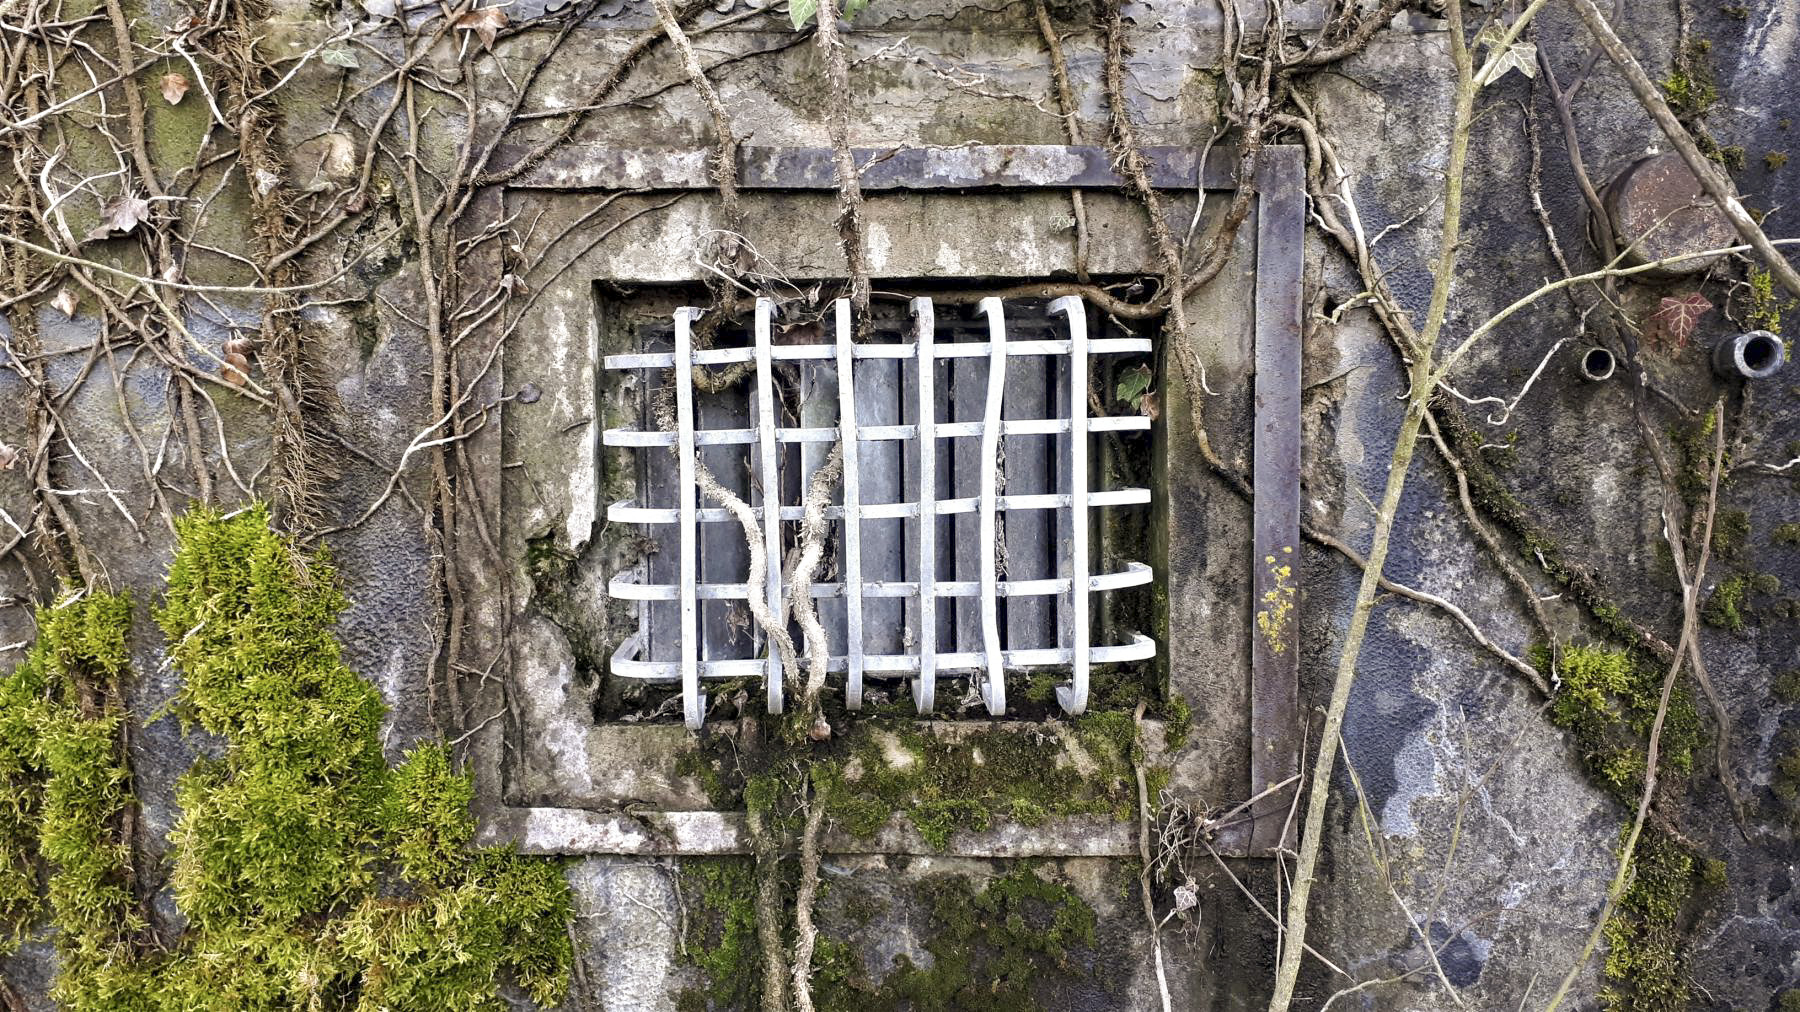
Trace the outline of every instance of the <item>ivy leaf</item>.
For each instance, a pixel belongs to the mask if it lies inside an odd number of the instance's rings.
[[[1492,68],[1485,78],[1484,85],[1493,83],[1515,69],[1528,78],[1535,78],[1537,49],[1534,43],[1513,41],[1502,49],[1497,49],[1505,35],[1507,29],[1496,22],[1490,22],[1477,37],[1476,44],[1494,50],[1488,54],[1487,66]]]
[[[188,79],[182,74],[178,72],[172,72],[162,76],[158,81],[161,93],[169,105],[178,105],[189,89],[190,85]]]
[[[99,240],[130,233],[149,215],[150,207],[148,200],[129,194],[113,198],[103,207],[100,223],[86,234],[88,240]]]
[[[469,12],[459,17],[454,26],[457,30],[473,31],[485,47],[491,49],[497,37],[497,32],[508,24],[508,16],[502,8],[487,8]]]
[[[350,47],[330,47],[323,49],[320,53],[321,61],[327,65],[350,70],[360,69],[360,64],[355,52]]]
[[[1687,344],[1693,333],[1699,320],[1713,305],[1699,291],[1677,297],[1665,297],[1660,300],[1659,308],[1651,317],[1651,322],[1656,332],[1671,339],[1675,347],[1680,348]]]
[[[1116,385],[1115,394],[1118,400],[1131,404],[1133,408],[1142,411],[1144,400],[1148,394],[1153,381],[1153,373],[1147,365],[1141,365],[1135,368],[1127,370],[1120,375]]]

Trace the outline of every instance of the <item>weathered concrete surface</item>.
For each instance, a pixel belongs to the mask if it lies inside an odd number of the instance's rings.
[[[1360,982],[1419,970],[1427,937],[1467,1008],[1510,1008],[1544,997],[1579,949],[1611,872],[1623,811],[1591,783],[1572,744],[1543,718],[1535,692],[1439,614],[1384,598],[1375,615],[1344,737],[1368,804],[1366,820],[1347,775],[1337,780],[1312,943]],[[532,737],[472,739],[486,807],[536,805],[578,822],[631,799],[698,813],[703,799],[677,777],[608,775],[637,749],[673,747],[666,730],[627,745],[592,726],[594,687],[609,643],[599,583],[564,588],[577,623],[553,621],[525,563],[539,549],[605,573],[601,513],[615,488],[596,434],[617,407],[596,397],[603,334],[593,282],[671,286],[700,280],[691,255],[717,217],[711,196],[545,191],[505,193],[503,213],[533,227],[520,252],[530,290],[484,398],[534,384],[542,399],[506,405],[478,456],[503,555],[518,566],[477,591],[519,607],[511,699]],[[1729,886],[1699,916],[1686,948],[1699,1001],[1757,1010],[1800,981],[1800,932],[1792,812],[1774,763],[1800,746],[1800,704],[1770,699],[1772,677],[1800,667],[1793,606],[1800,549],[1773,541],[1776,526],[1800,522],[1793,480],[1749,465],[1790,460],[1800,412],[1791,372],[1756,390],[1722,508],[1748,512],[1744,554],[1715,563],[1706,592],[1740,571],[1774,574],[1783,589],[1756,598],[1745,629],[1701,631],[1712,678],[1730,719],[1731,764],[1750,811],[1745,842],[1703,756],[1689,786],[1685,832],[1726,864]],[[329,495],[329,536],[352,603],[340,629],[351,664],[381,685],[393,709],[392,749],[429,734],[444,690],[425,683],[437,628],[423,577],[433,557],[420,514],[400,495],[358,524],[427,416],[419,266],[389,179],[368,224],[344,245],[368,256],[314,309],[337,434],[368,458],[344,453]],[[1658,559],[1660,490],[1632,420],[1625,383],[1581,384],[1571,357],[1585,342],[1569,302],[1551,298],[1503,327],[1452,380],[1465,394],[1511,398],[1558,338],[1570,337],[1508,422],[1484,427],[1509,487],[1613,590],[1629,613],[1673,639],[1678,599]],[[877,0],[850,31],[854,145],[1061,144],[1044,58],[1028,4]],[[1197,462],[1184,428],[1196,395],[1168,376],[1164,386],[1171,681],[1198,715],[1175,789],[1195,805],[1230,806],[1244,782],[1248,507]],[[1427,295],[1446,139],[1443,36],[1398,31],[1305,89],[1347,167],[1364,226],[1402,299],[1421,308]],[[1533,159],[1517,101],[1537,114],[1545,209],[1576,269],[1594,262],[1553,108],[1516,73],[1490,87],[1473,147],[1467,237],[1448,332],[1457,335],[1556,271],[1525,185]],[[1404,375],[1365,310],[1350,310],[1337,326],[1314,320],[1305,346],[1305,517],[1364,545],[1399,417]],[[1063,193],[885,194],[868,202],[870,260],[879,277],[959,281],[1069,275],[1075,240]],[[569,1008],[668,1009],[698,977],[681,959],[683,907],[668,860],[590,855],[570,864],[581,970]],[[1764,159],[1789,150],[1797,19],[1773,3],[1744,14],[1695,10],[1724,99],[1707,121],[1721,144],[1746,150],[1737,181],[1775,236],[1800,233],[1800,169]],[[1202,851],[1188,859],[1200,895],[1197,925],[1163,935],[1176,1008],[1250,1009],[1266,995],[1275,933],[1228,876],[1276,908],[1272,862],[1215,863]],[[117,585],[138,591],[143,628],[170,552],[103,360],[67,410],[69,426],[133,515],[140,536],[75,462],[60,461],[77,515]],[[1522,654],[1536,634],[1511,590],[1476,549],[1441,461],[1422,450],[1404,504],[1389,575],[1457,602],[1504,648]],[[749,144],[826,144],[819,57],[776,16],[699,36],[697,44]],[[1217,8],[1176,2],[1130,5],[1132,111],[1150,144],[1204,145],[1216,119]],[[1188,304],[1189,324],[1218,395],[1200,398],[1214,446],[1234,467],[1248,464],[1251,372],[1246,230],[1228,274]],[[1085,857],[1052,864],[1101,917],[1100,990],[1065,996],[1058,1008],[1156,1008],[1147,932],[1123,861]],[[894,900],[889,914],[860,925],[828,900],[825,933],[852,942],[871,976],[924,951],[908,903],[919,880],[945,870],[992,877],[994,862],[873,855],[830,859],[827,881]],[[659,149],[691,164],[712,144],[706,110],[669,61],[657,59],[576,134],[576,148]],[[768,266],[803,284],[842,276],[829,194],[771,194],[748,199],[749,236]],[[1337,556],[1307,545],[1302,606],[1304,701],[1323,703],[1358,574]],[[534,92],[527,111],[574,106],[650,18],[645,4],[603,3]],[[1603,63],[1575,103],[1584,156],[1599,181],[1663,144]],[[162,716],[136,736],[138,788],[154,840],[173,824],[173,778],[211,744]],[[1135,276],[1153,269],[1139,209],[1119,195],[1088,195],[1094,273]],[[1657,385],[1695,409],[1722,393],[1704,362],[1735,304],[1709,315],[1689,348],[1648,358]],[[171,417],[165,373],[141,358],[122,377],[128,405],[153,458]],[[1101,144],[1106,132],[1095,36],[1067,21],[1082,140]],[[296,76],[286,137],[298,146],[326,127],[338,73],[312,64]],[[266,447],[266,414],[215,389],[234,468],[250,484]],[[1439,1010],[1456,1005],[1431,970],[1342,999],[1336,1007]],[[1653,77],[1668,74],[1673,12],[1631,7],[1622,29]],[[1335,250],[1312,242],[1307,279],[1328,313],[1361,290]],[[142,637],[133,708],[150,715],[176,692],[154,636]],[[57,381],[75,375],[94,327],[40,314]],[[1587,55],[1580,30],[1553,4],[1538,34],[1565,83]],[[42,940],[4,962],[6,976],[40,1009],[52,957]],[[326,20],[296,4],[266,43],[290,55],[330,34]],[[243,194],[230,186],[209,214],[205,242],[242,244]],[[550,33],[532,30],[499,47],[512,78],[543,58]],[[1306,1008],[1354,982],[1313,964],[1303,982]],[[22,474],[0,472],[0,505],[21,521],[31,510]],[[382,85],[349,103],[358,121],[377,117],[393,93]],[[2,608],[0,644],[30,637],[25,608]],[[454,163],[453,130],[421,137],[437,169]],[[1566,600],[1546,602],[1579,640],[1596,634]],[[189,273],[243,282],[229,260],[199,257]],[[189,482],[177,438],[161,468],[179,488]],[[549,128],[542,122],[501,147],[504,165]],[[193,102],[160,115],[194,130],[205,118]],[[452,84],[462,72],[448,44],[431,63]],[[1193,200],[1172,196],[1168,217],[1185,232]],[[3,413],[0,438],[19,445],[24,419]],[[195,329],[212,342],[226,331],[197,309]],[[484,116],[504,111],[508,92],[483,95]],[[1288,11],[1300,27],[1323,5],[1311,0]],[[234,485],[208,432],[217,481]],[[31,592],[9,562],[7,595]],[[16,402],[21,385],[0,373],[0,396]],[[1543,597],[1557,592],[1540,571],[1526,572]],[[545,5],[509,7],[518,24]]]

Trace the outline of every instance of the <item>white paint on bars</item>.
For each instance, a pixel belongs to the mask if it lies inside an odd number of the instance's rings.
[[[701,311],[687,306],[675,311],[672,352],[609,356],[605,367],[615,370],[674,370],[676,431],[607,430],[604,441],[611,446],[674,447],[677,460],[677,505],[672,509],[619,501],[607,508],[608,521],[677,529],[678,583],[643,583],[632,574],[617,574],[608,583],[608,595],[621,600],[679,602],[679,660],[642,658],[648,638],[648,604],[640,614],[645,625],[614,652],[611,673],[631,679],[680,683],[687,726],[700,728],[706,709],[703,680],[763,676],[769,713],[784,706],[781,663],[766,636],[756,636],[749,657],[701,659],[699,601],[745,600],[754,590],[746,584],[698,581],[697,524],[732,521],[726,509],[699,505],[694,475],[698,447],[737,443],[754,447],[758,515],[769,560],[766,593],[771,612],[780,615],[783,524],[800,522],[803,507],[782,502],[783,445],[844,441],[842,504],[828,507],[827,516],[842,523],[838,580],[813,584],[813,597],[844,599],[844,651],[827,658],[827,671],[845,674],[846,704],[860,707],[866,674],[909,677],[918,712],[932,713],[940,673],[972,676],[990,713],[1005,714],[1007,671],[1067,667],[1071,679],[1056,689],[1061,708],[1071,716],[1085,712],[1091,664],[1149,659],[1155,655],[1154,641],[1135,633],[1124,643],[1093,645],[1090,633],[1090,594],[1148,584],[1151,567],[1131,561],[1119,572],[1091,572],[1088,508],[1149,503],[1148,489],[1089,490],[1087,438],[1094,433],[1148,429],[1148,417],[1088,416],[1088,363],[1090,354],[1148,353],[1150,341],[1134,338],[1088,339],[1085,305],[1076,297],[1057,298],[1049,309],[1068,323],[1069,340],[1008,341],[1002,300],[982,299],[989,340],[938,343],[931,299],[912,299],[915,339],[912,343],[856,343],[847,299],[834,304],[835,340],[828,344],[774,344],[771,337],[772,300],[757,300],[752,346],[694,350],[690,327]],[[1071,558],[1061,577],[1013,580],[1000,573],[997,530],[1001,514],[1027,510],[1054,510],[1064,515]],[[836,425],[778,426],[775,362],[836,359]],[[753,361],[754,429],[695,429],[694,367]],[[1002,420],[1009,359],[1022,354],[1066,358],[1068,417]],[[1003,494],[998,485],[1003,436],[1063,434],[1069,477],[1065,492]],[[855,363],[873,359],[910,360],[917,394],[914,425],[858,425]],[[917,446],[917,497],[910,501],[864,503],[860,447],[897,439]],[[1001,641],[1000,600],[1042,596],[1061,597],[1066,624],[1057,646],[1008,648]],[[981,421],[940,421],[938,359],[985,356],[988,365]],[[910,521],[913,579],[866,579],[863,570],[863,521]],[[938,580],[938,518],[971,513],[977,515],[978,579]],[[938,499],[939,439],[978,438],[979,487],[975,496]],[[915,601],[903,653],[869,652],[864,633],[865,598]],[[971,598],[979,601],[980,648],[939,652],[938,601]]]

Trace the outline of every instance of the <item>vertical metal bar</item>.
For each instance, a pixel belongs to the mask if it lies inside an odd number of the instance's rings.
[[[679,533],[678,537],[681,650],[680,666],[685,723],[691,729],[699,729],[703,722],[706,702],[700,692],[698,672],[699,650],[696,575],[696,509],[694,407],[693,403],[691,322],[701,311],[691,307],[680,307],[675,312],[674,382],[676,387]]]
[[[850,303],[846,298],[835,302],[839,416],[839,437],[842,447],[843,475],[843,554],[841,574],[846,602],[846,667],[847,671],[846,706],[852,710],[860,709],[862,699],[864,658],[859,467],[860,451],[855,409],[856,399],[852,361],[852,327]]]
[[[776,430],[774,383],[771,361],[771,320],[775,307],[773,299],[757,298],[755,310],[755,354],[757,415],[763,537],[767,563],[767,604],[770,614],[778,618],[781,614],[781,573],[782,569],[780,505],[782,500]],[[779,714],[784,708],[782,662],[774,643],[766,643],[767,654],[766,695],[768,713]]]
[[[1256,795],[1298,771],[1301,744],[1298,693],[1299,523],[1300,493],[1302,262],[1305,222],[1303,170],[1297,147],[1266,148],[1257,179],[1255,354],[1255,416],[1253,450],[1253,608],[1256,623],[1251,635],[1251,792]],[[1250,854],[1265,854],[1281,846],[1293,791],[1284,789],[1253,806]]]
[[[986,297],[979,304],[979,311],[987,318],[989,330],[988,378],[981,446],[979,502],[980,584],[981,625],[986,671],[981,693],[990,713],[997,716],[1005,713],[1005,683],[997,612],[996,485],[1006,367],[1006,343],[1004,311],[1000,298]]]
[[[1056,689],[1059,702],[1068,715],[1084,713],[1088,695],[1090,622],[1089,617],[1089,528],[1088,524],[1087,407],[1086,390],[1088,367],[1086,308],[1078,297],[1066,296],[1053,301],[1049,311],[1066,316],[1070,333],[1068,381],[1069,422],[1070,556],[1071,682]]]
[[[935,319],[932,300],[922,297],[911,300],[911,308],[916,324],[917,425],[918,471],[917,569],[919,590],[918,626],[919,673],[913,684],[913,693],[918,712],[926,715],[934,710],[937,642],[936,571],[936,437],[934,425],[936,392],[934,378],[935,355],[934,338]]]

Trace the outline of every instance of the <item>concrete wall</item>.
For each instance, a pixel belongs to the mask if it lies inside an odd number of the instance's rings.
[[[510,250],[482,247],[461,279],[479,298],[512,271],[525,286],[473,340],[498,350],[472,395],[487,402],[530,386],[539,397],[503,404],[466,449],[497,556],[464,555],[471,650],[504,677],[467,673],[453,727],[483,727],[462,744],[479,782],[485,838],[568,855],[581,969],[568,1008],[674,1009],[683,991],[706,986],[683,937],[697,898],[682,891],[683,850],[741,851],[736,828],[674,764],[691,743],[676,727],[595,728],[592,701],[615,637],[599,582],[623,556],[600,516],[619,480],[597,435],[616,407],[600,396],[596,283],[643,287],[704,281],[692,258],[718,217],[708,191],[607,192],[615,153],[630,152],[639,171],[695,165],[712,146],[707,110],[665,50],[656,50],[566,145],[516,184],[477,195],[470,221],[511,223]],[[1377,605],[1344,732],[1368,813],[1339,772],[1310,941],[1344,973],[1308,964],[1301,1007],[1368,980],[1335,1008],[1511,1008],[1543,1001],[1579,953],[1613,872],[1625,811],[1594,779],[1533,688],[1439,611],[1386,595]],[[420,245],[384,154],[370,203],[307,259],[318,364],[336,401],[327,423],[346,450],[328,492],[326,528],[352,603],[340,631],[353,664],[387,694],[395,751],[447,722],[424,674],[437,647],[423,468],[364,518],[428,418]],[[1709,584],[1754,570],[1780,578],[1741,631],[1701,630],[1749,823],[1741,835],[1705,755],[1665,814],[1700,852],[1725,861],[1728,885],[1693,910],[1680,943],[1699,1007],[1763,1009],[1800,980],[1792,799],[1779,796],[1777,760],[1799,747],[1800,707],[1770,695],[1775,676],[1800,667],[1800,549],[1775,542],[1775,527],[1800,521],[1795,472],[1733,471],[1720,507],[1749,515],[1743,555],[1715,566]],[[835,839],[822,932],[851,946],[871,987],[903,956],[929,964],[930,885],[949,876],[979,889],[1025,855],[1094,910],[1097,934],[1068,952],[1070,985],[1037,1001],[1062,1009],[1156,1008],[1156,980],[1135,881],[1135,825],[1105,819],[969,835],[941,854],[911,838]],[[1680,599],[1658,551],[1660,488],[1633,423],[1626,381],[1585,385],[1574,372],[1569,343],[1501,425],[1468,410],[1502,481],[1634,618],[1674,640]],[[850,26],[852,145],[871,149],[1065,143],[1037,27],[1027,4],[878,0]],[[1249,505],[1200,463],[1184,424],[1196,396],[1170,369],[1164,379],[1162,516],[1170,683],[1196,714],[1187,745],[1165,756],[1184,802],[1219,809],[1248,790]],[[1414,12],[1359,55],[1297,85],[1342,157],[1363,225],[1402,300],[1422,312],[1437,232],[1450,100],[1442,23]],[[1367,308],[1344,309],[1364,286],[1316,229],[1305,242],[1303,517],[1359,548],[1366,544],[1404,403],[1405,371]],[[1552,105],[1515,73],[1486,90],[1472,148],[1465,248],[1446,333],[1456,337],[1556,271],[1531,199],[1532,153],[1520,103],[1539,118],[1544,209],[1577,270],[1594,262]],[[93,490],[67,499],[114,582],[153,598],[171,550],[122,411],[143,431],[150,456],[174,421],[160,365],[93,361],[91,306],[69,319],[39,308],[54,383],[88,369],[123,382],[87,382],[64,409],[66,422],[133,518]],[[880,279],[1068,278],[1075,248],[1065,191],[875,194],[866,207],[872,272]],[[1796,172],[1762,157],[1790,146],[1784,87],[1797,64],[1794,14],[1774,5],[1692,12],[1724,97],[1707,122],[1721,143],[1749,153],[1737,182],[1774,236],[1798,234]],[[1234,880],[1277,911],[1285,861],[1210,856],[1190,853],[1198,911],[1161,940],[1175,1007],[1241,1009],[1267,1001],[1276,933]],[[505,115],[514,83],[541,65],[525,110],[574,106],[652,20],[647,3],[600,2],[546,63],[561,23],[530,1],[507,8],[516,31],[481,58],[445,42],[426,61],[448,91],[473,83],[482,123]],[[727,0],[698,24],[731,23],[694,40],[741,135],[753,146],[825,146],[828,94],[816,49],[777,13],[753,18]],[[1522,601],[1478,548],[1442,459],[1423,451],[1413,467],[1387,575],[1455,602],[1500,646],[1522,656],[1537,635]],[[1218,8],[1172,1],[1129,4],[1131,112],[1147,145],[1207,144],[1218,112]],[[1249,470],[1255,252],[1246,229],[1223,276],[1187,302],[1188,327],[1218,396],[1200,395],[1212,442],[1229,464]],[[1670,399],[1698,409],[1727,394],[1736,462],[1792,459],[1800,412],[1792,370],[1744,395],[1707,372],[1706,349],[1736,326],[1715,310],[1685,349],[1647,358]],[[356,72],[308,62],[281,95],[297,190],[315,182],[303,156],[326,132],[347,134],[359,153],[393,91],[367,52]],[[803,284],[842,277],[830,193],[747,192],[747,234],[771,271]],[[1309,541],[1300,566],[1303,712],[1324,705],[1360,572]],[[1579,310],[1559,296],[1513,318],[1453,379],[1469,395],[1513,397],[1557,339],[1576,335]],[[1663,141],[1603,62],[1574,103],[1586,162],[1602,180]],[[254,486],[267,446],[267,414],[219,389],[206,459],[227,502]],[[173,778],[209,746],[166,716],[145,724],[134,757],[152,838],[173,825]],[[1088,193],[1095,275],[1154,273],[1139,206],[1120,194]],[[400,41],[355,4],[330,11],[289,3],[270,20],[264,48],[290,58],[352,24],[389,54]],[[1106,138],[1099,46],[1085,14],[1056,6],[1089,144]],[[195,237],[230,250],[247,241],[242,180],[200,173],[188,186],[221,190]],[[1630,8],[1623,29],[1653,77],[1668,74],[1674,12]],[[461,159],[462,107],[433,93],[422,163],[446,173]],[[1568,641],[1599,640],[1603,633],[1526,554],[1514,554]],[[1544,12],[1538,35],[1564,79],[1586,58],[1585,37],[1560,5]],[[194,102],[153,112],[164,163],[184,164],[205,111]],[[134,709],[152,715],[175,691],[157,641],[144,637]],[[47,939],[4,963],[36,1007],[51,969]],[[188,275],[224,284],[245,280],[228,258],[196,252]],[[192,496],[178,439],[159,473],[178,505]],[[32,511],[26,478],[0,473],[0,503],[17,519]],[[538,119],[497,146],[495,164],[510,164],[547,129]],[[0,643],[29,638],[26,608],[0,608]],[[1301,37],[1324,15],[1311,0],[1287,11]],[[1195,213],[1192,195],[1165,194],[1178,233]],[[1575,983],[1584,1008],[1601,989],[1596,959]],[[225,332],[190,304],[191,325],[209,342]],[[1427,966],[1421,935],[1431,939],[1454,997]],[[29,600],[23,570],[6,563],[7,593]],[[257,303],[240,296],[221,308],[253,325]],[[71,461],[58,462],[70,486],[98,487]],[[20,444],[22,419],[1,417],[0,438]],[[560,573],[549,601],[535,559]],[[1658,399],[1660,428],[1680,420]],[[1640,305],[1672,289],[1642,287]]]

